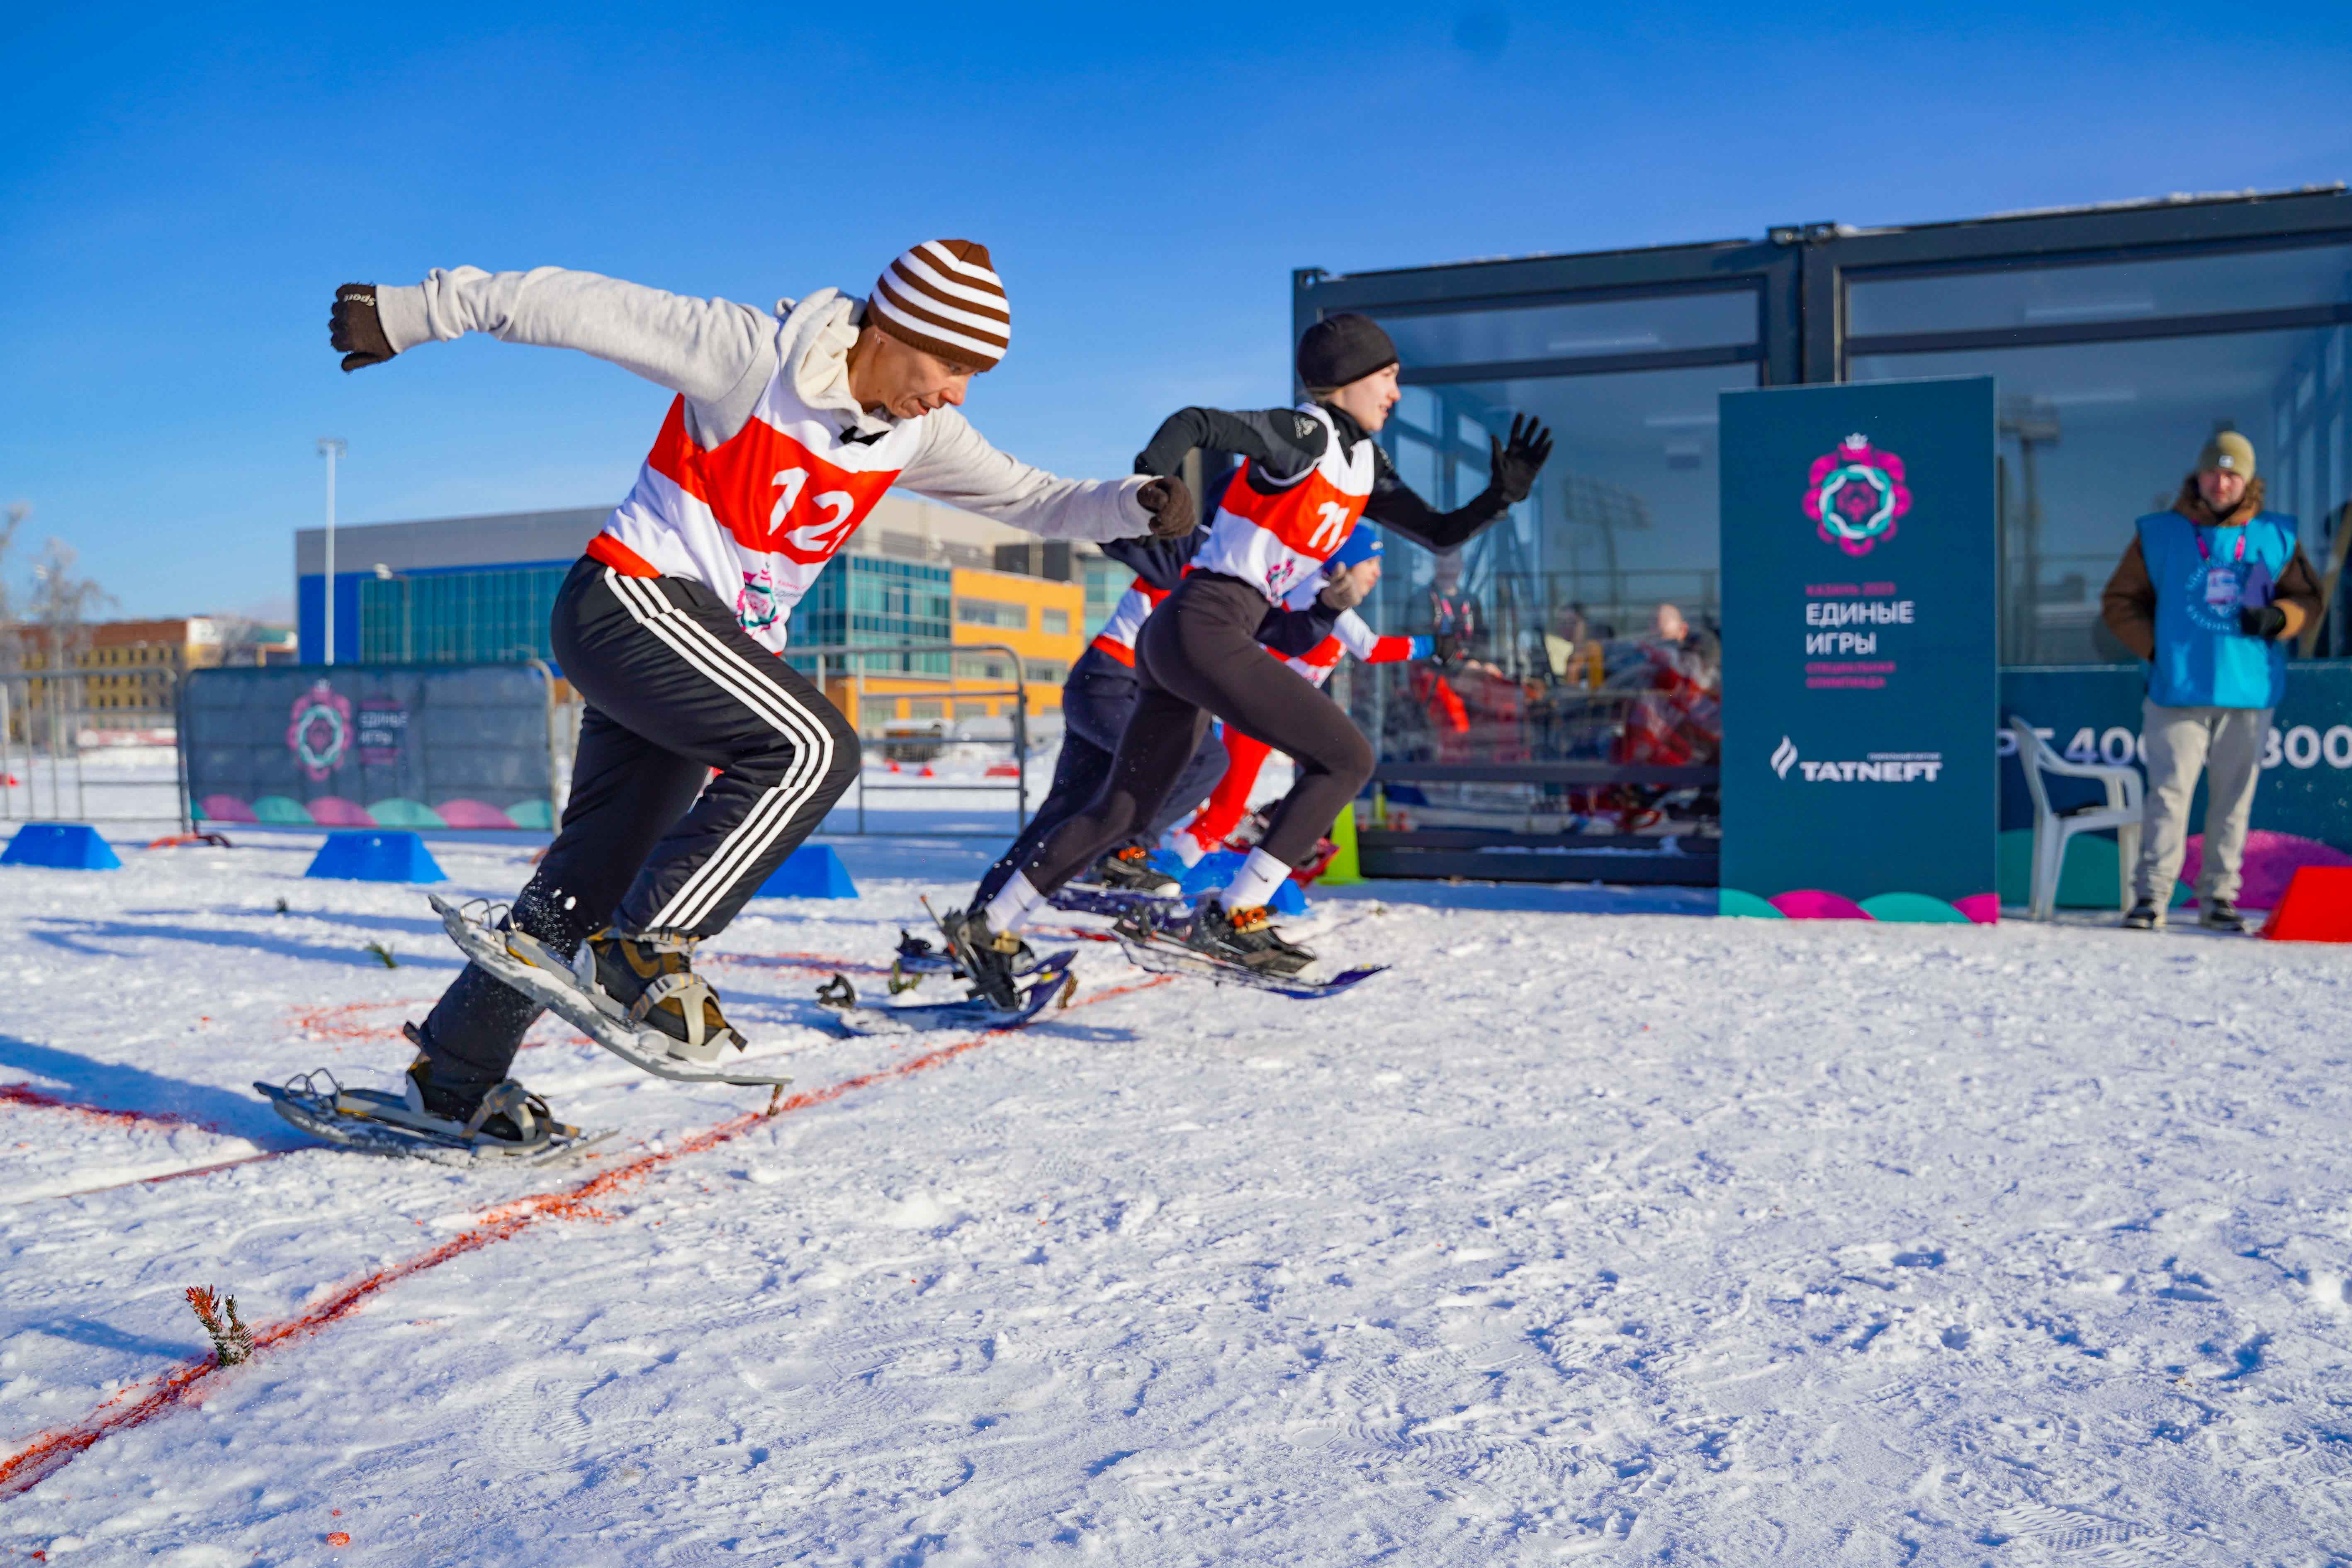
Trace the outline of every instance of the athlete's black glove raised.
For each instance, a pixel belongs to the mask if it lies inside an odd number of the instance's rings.
[[[2284,610],[2275,605],[2258,606],[2243,606],[2239,611],[2240,631],[2246,636],[2273,640],[2285,630],[2286,619]]]
[[[1164,539],[1179,538],[1193,531],[1199,524],[1198,513],[1189,489],[1181,478],[1170,476],[1153,479],[1137,490],[1137,499],[1151,515],[1150,531],[1153,537]]]
[[[331,315],[331,346],[344,355],[340,367],[346,373],[390,360],[395,353],[382,327],[378,313],[374,284],[345,284],[338,289]]]
[[[1552,445],[1551,434],[1532,416],[1515,416],[1507,441],[1490,437],[1490,471],[1500,492],[1513,505],[1524,500],[1530,492],[1536,477],[1549,458]]]
[[[1318,599],[1333,611],[1344,612],[1354,608],[1363,601],[1376,577],[1368,573],[1360,574],[1356,567],[1337,571],[1319,590]]]

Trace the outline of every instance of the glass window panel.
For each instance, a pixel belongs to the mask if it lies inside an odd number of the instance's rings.
[[[2347,391],[2340,381],[2299,407],[2293,393],[2308,368],[2339,348],[2347,328],[1900,355],[1856,356],[1849,370],[1853,381],[1991,374],[1999,381],[2004,659],[2012,665],[2125,662],[2132,658],[2098,622],[2098,595],[2131,540],[2137,517],[2171,505],[2202,444],[2218,426],[2236,427],[2252,441],[2272,510],[2300,513],[2305,547],[2322,536],[2318,519],[2347,500],[2341,471],[2322,474],[2304,435],[2344,415]]]
[[[1757,295],[1751,288],[1738,289],[1577,303],[1395,315],[1370,310],[1393,339],[1405,366],[1412,367],[1617,355],[1750,344],[1760,335]]]
[[[2339,246],[2067,266],[2007,267],[1960,274],[1852,279],[1846,289],[1846,332],[1853,337],[1931,331],[2081,325],[2352,301],[2352,246]]]
[[[1407,481],[1441,510],[1465,504],[1486,484],[1487,437],[1507,432],[1513,413],[1534,414],[1555,430],[1556,448],[1532,495],[1446,562],[1392,534],[1385,572],[1364,613],[1382,633],[1432,633],[1443,610],[1468,605],[1467,664],[1445,676],[1454,711],[1425,666],[1351,666],[1336,691],[1389,761],[1711,763],[1719,743],[1717,614],[1717,393],[1758,385],[1755,365],[1735,366],[1499,381],[1415,389],[1425,400],[1401,404],[1382,437]],[[1713,793],[1693,787],[1416,784],[1387,791],[1391,825],[1547,832],[1713,833]]]

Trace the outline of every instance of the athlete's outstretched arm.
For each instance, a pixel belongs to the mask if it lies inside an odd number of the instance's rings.
[[[1487,488],[1463,507],[1445,512],[1434,510],[1400,478],[1384,450],[1376,447],[1374,487],[1364,515],[1435,552],[1464,543],[1530,493],[1535,477],[1549,456],[1552,437],[1532,417],[1514,416],[1508,442],[1492,437],[1491,479]]]
[[[924,444],[898,478],[903,488],[1041,535],[1105,542],[1152,532],[1158,500],[1168,513],[1167,531],[1191,531],[1193,504],[1180,480],[1136,476],[1114,480],[1078,480],[1063,478],[1025,464],[993,447],[950,405],[923,416]],[[1174,494],[1161,499],[1157,493],[1172,486]]]
[[[1137,574],[1139,578],[1161,592],[1172,592],[1194,554],[1208,536],[1206,530],[1197,529],[1175,538],[1144,537],[1106,542],[1103,546],[1104,553]]]
[[[707,407],[721,407],[748,383],[754,402],[774,363],[777,321],[768,312],[726,300],[681,296],[590,272],[548,267],[498,274],[465,267],[433,270],[420,286],[374,288],[373,304],[385,353],[397,353],[429,341],[448,341],[475,331],[511,342],[573,349],[618,365]],[[352,289],[339,290],[336,326],[344,327]]]
[[[1290,408],[1237,412],[1194,406],[1170,415],[1135,460],[1135,472],[1160,477],[1175,473],[1186,452],[1193,447],[1234,453],[1259,466],[1271,479],[1284,482],[1304,474],[1322,457],[1328,439],[1328,428],[1318,421]]]
[[[1366,663],[1414,661],[1430,657],[1433,638],[1422,636],[1412,637],[1381,636],[1351,608],[1340,613],[1331,633],[1339,638],[1345,652]]]

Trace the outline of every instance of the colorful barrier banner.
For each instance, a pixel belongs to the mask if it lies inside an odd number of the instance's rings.
[[[554,763],[550,740],[551,676],[543,663],[469,666],[354,666],[202,669],[184,683],[180,739],[193,814],[204,824],[251,823],[332,827],[548,829],[554,822]]]
[[[1990,377],[1782,388],[1720,394],[1721,537],[1724,645],[1721,885],[1793,914],[1859,913],[1867,901],[1895,894],[1925,896],[1976,919],[1995,919],[1996,761],[1985,739],[1997,721],[1995,385]]]

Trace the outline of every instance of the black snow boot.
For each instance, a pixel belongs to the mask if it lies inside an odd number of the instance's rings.
[[[1271,911],[1264,907],[1228,911],[1214,898],[1204,900],[1192,922],[1187,944],[1219,960],[1276,974],[1296,974],[1315,962],[1315,953],[1286,940],[1273,928]]]
[[[437,1077],[421,1029],[413,1023],[404,1025],[404,1032],[420,1052],[406,1070],[402,1084],[408,1116],[398,1120],[509,1153],[530,1153],[548,1144],[551,1136],[577,1136],[577,1129],[556,1122],[544,1100],[511,1080],[490,1085]]]
[[[1014,971],[1026,948],[1015,933],[992,931],[985,912],[977,909],[940,916],[941,932],[961,972],[972,986],[972,994],[1008,1013],[1017,1009],[1021,1001]]]
[[[716,1061],[724,1047],[744,1043],[720,1014],[716,992],[691,969],[692,951],[698,940],[667,932],[624,933],[612,927],[587,939],[597,985],[608,998],[626,1008],[631,1023],[657,1031],[671,1040],[668,1055],[701,1065]]]
[[[1172,899],[1181,893],[1180,880],[1152,864],[1149,850],[1131,845],[1102,857],[1087,874],[1086,879],[1110,889]]]
[[[2122,930],[2150,931],[2161,929],[2165,923],[2164,911],[2152,900],[2142,900],[2136,902],[2121,921]]]
[[[2244,933],[2248,929],[2248,922],[2231,900],[2214,897],[2202,901],[2199,923],[2206,929],[2232,933]]]

